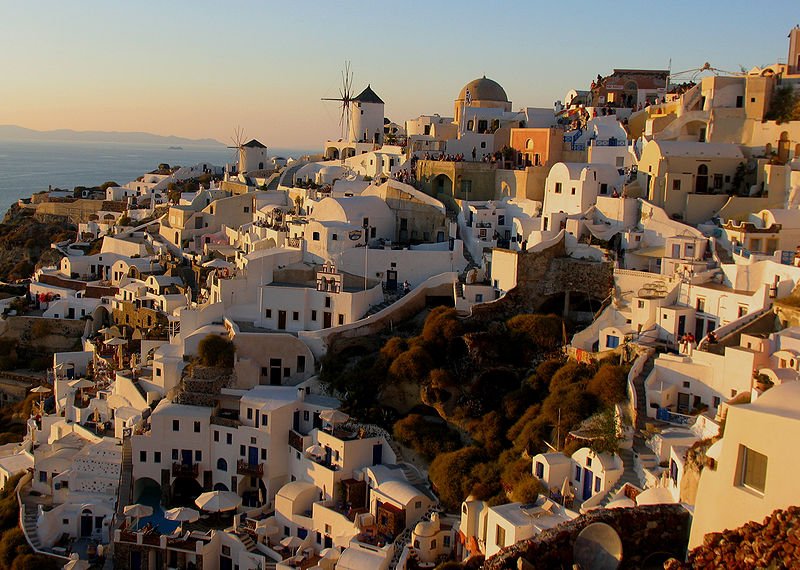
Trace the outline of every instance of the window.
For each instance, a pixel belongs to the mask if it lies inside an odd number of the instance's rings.
[[[743,108],[744,96],[741,96],[741,95],[736,97],[736,105],[735,103],[736,108]]]
[[[573,187],[571,189],[571,195],[575,195],[576,193],[576,189],[577,188]]]
[[[558,182],[555,185],[554,193],[559,194],[562,192],[562,183]]]
[[[247,408],[246,411],[246,416],[248,420],[252,420],[253,418],[253,409],[251,408]]]
[[[317,321],[317,312],[316,310],[312,310],[311,313],[311,320],[313,321]]]
[[[483,294],[476,294],[475,297],[475,301],[476,303],[480,303],[483,302]]]
[[[544,467],[543,463],[537,461],[535,464],[535,473],[536,477],[542,479],[544,476]]]
[[[312,240],[317,241],[321,240],[320,239],[320,235],[319,232],[316,232],[316,231],[312,233]]]
[[[437,545],[437,543],[435,539],[434,538],[431,542],[431,549],[436,549]]]
[[[293,311],[292,316],[292,320],[294,321],[298,321],[299,319],[299,312],[295,311]]]
[[[415,509],[420,509],[422,506],[422,502],[420,501],[416,501],[415,504]]]
[[[195,462],[199,462],[202,461],[202,452],[199,450],[195,450]]]
[[[215,442],[219,442],[219,432],[218,430],[214,430],[213,434],[213,438]]]
[[[224,472],[227,472],[227,463],[225,459],[220,457],[217,461],[217,469]]]
[[[697,297],[696,302],[696,310],[699,312],[705,312],[705,299],[701,297]]]
[[[325,524],[324,531],[326,534],[330,534],[332,530],[332,528],[330,524]]]
[[[39,471],[39,482],[44,483],[48,482],[47,481],[47,472],[45,471]]]
[[[721,189],[723,185],[723,175],[721,174],[714,174],[713,183],[714,190],[715,189]]]
[[[619,346],[619,336],[607,335],[607,340],[606,347],[611,349],[616,348]]]
[[[331,299],[330,297],[326,297],[325,300],[325,306],[326,308],[330,308],[331,306]]]
[[[248,206],[244,206],[244,210],[243,208],[244,213],[249,213],[250,211],[250,207]]]
[[[305,356],[303,355],[299,355],[297,356],[297,360],[296,369],[297,373],[301,373],[305,372]]]
[[[162,371],[161,368],[156,368],[156,376],[159,377],[162,375]]]
[[[173,419],[172,422],[172,431],[179,431],[180,429],[180,421],[176,419]]]
[[[341,325],[339,326],[344,325],[344,316],[343,314],[339,314],[338,317],[338,324]]]
[[[171,452],[172,459],[173,461],[177,461],[179,457],[179,454],[177,449],[172,449],[172,454]]]
[[[601,183],[600,186],[600,194],[602,195],[606,195],[608,192],[608,185],[605,183]]]
[[[715,396],[714,398],[713,396],[713,406],[715,409],[719,407],[720,403],[720,397]]]
[[[194,426],[193,426],[195,434],[196,433],[200,433],[200,421],[194,421]]]
[[[240,456],[244,457],[246,454],[246,449],[245,445],[240,445]]]
[[[140,462],[145,463],[146,463],[147,459],[147,452],[145,451],[140,451]]]
[[[683,383],[683,387],[686,388],[690,388],[690,381],[684,381]]]
[[[159,451],[155,451],[154,454],[154,463],[161,463],[161,452]]]
[[[268,424],[268,415],[265,413],[263,413],[261,417],[261,423],[262,427],[266,427]]]
[[[445,535],[443,538],[443,546],[446,547],[450,547],[450,543],[451,539],[449,535]]]
[[[748,306],[746,305],[739,305],[738,308],[738,317],[742,317],[746,315],[748,312]]]
[[[591,467],[592,465],[592,458],[587,456],[586,461],[586,465],[587,467]]]
[[[226,436],[226,444],[231,445],[232,443],[232,435],[231,433],[227,433]]]
[[[645,302],[642,300],[638,300],[637,302],[637,306],[639,309],[643,309],[645,306]]]
[[[331,235],[331,240],[334,241],[338,241],[338,234],[335,234],[335,233]]]
[[[751,489],[760,493],[764,493],[765,489],[767,465],[768,460],[767,456],[757,452],[745,446],[739,445],[739,485]]]
[[[594,487],[595,493],[600,492],[601,488],[601,479],[598,477],[595,478]]]
[[[261,448],[260,452],[260,456],[262,461],[266,461],[267,459],[267,450],[263,448]]]
[[[498,525],[496,526],[495,541],[496,545],[501,548],[505,546],[505,529]]]
[[[576,481],[580,481],[581,479],[581,468],[580,466],[576,466],[575,479]]]
[[[266,309],[265,314],[265,318],[272,318],[272,310],[270,309]]]
[[[482,144],[480,145],[482,149],[485,149],[486,147],[486,142],[484,141],[480,143]]]
[[[672,187],[673,191],[680,191],[681,189],[681,180],[676,180],[678,179],[674,180],[673,179],[673,183]]]
[[[737,392],[736,390],[732,389],[731,391],[731,395],[730,397],[732,398],[736,396]]]

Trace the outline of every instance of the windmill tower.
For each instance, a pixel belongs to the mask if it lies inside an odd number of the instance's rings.
[[[234,130],[234,134],[231,138],[232,146],[228,146],[229,149],[233,149],[232,158],[231,162],[226,167],[226,174],[235,174],[241,171],[241,152],[245,138],[245,134],[244,130],[241,126],[237,126]],[[235,164],[237,166],[232,169],[228,168],[230,164]]]
[[[351,106],[354,100],[353,96],[352,87],[353,75],[350,69],[350,62],[345,62],[345,68],[341,73],[341,77],[342,81],[338,98],[322,98],[323,101],[338,101],[341,105],[340,123],[342,140],[348,142],[355,142],[356,139],[351,128]]]
[[[233,146],[227,148],[234,148],[234,156],[238,166],[237,172],[242,174],[258,170],[263,170],[270,167],[267,154],[268,150],[266,145],[255,139],[245,142],[244,130],[237,126],[234,137],[232,138]]]

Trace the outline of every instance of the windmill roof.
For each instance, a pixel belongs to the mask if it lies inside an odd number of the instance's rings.
[[[262,143],[255,139],[251,139],[250,141],[242,145],[243,147],[256,148],[267,148],[266,145],[262,144]]]
[[[358,96],[353,99],[356,101],[370,103],[384,104],[384,101],[372,90],[369,84]]]

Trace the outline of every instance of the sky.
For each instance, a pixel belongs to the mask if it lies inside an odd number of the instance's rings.
[[[398,123],[425,113],[452,116],[453,101],[465,83],[484,75],[503,85],[515,109],[531,106],[550,107],[571,88],[585,89],[598,74],[607,75],[615,68],[641,68],[687,70],[709,64],[728,72],[786,60],[789,28],[800,23],[799,0],[772,0],[767,18],[761,3],[750,0],[587,1],[407,0],[397,2],[326,0],[236,1],[178,0],[94,1],[39,0],[35,2],[0,0],[0,122],[42,130],[54,129],[140,131],[197,138],[211,137],[229,144],[237,126],[269,146],[309,150],[321,148],[325,139],[340,137],[339,107],[320,98],[338,96],[344,62],[350,61],[356,94],[368,84],[386,102],[385,115]]]

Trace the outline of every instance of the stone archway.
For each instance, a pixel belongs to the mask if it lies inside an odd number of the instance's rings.
[[[196,479],[190,477],[182,476],[175,478],[171,486],[171,504],[174,506],[183,506],[194,507],[194,501],[203,491],[202,487]]]
[[[453,197],[453,180],[445,174],[439,174],[432,179],[432,189],[435,195],[441,194]]]

